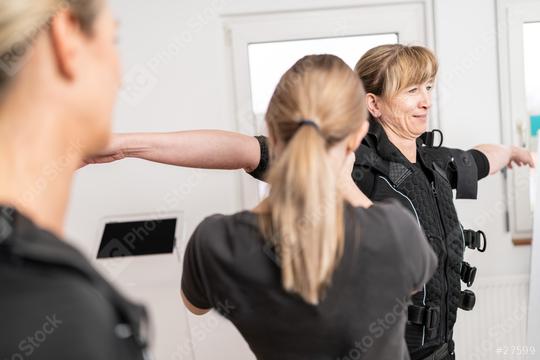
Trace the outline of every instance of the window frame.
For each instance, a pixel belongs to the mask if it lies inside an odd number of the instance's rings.
[[[498,45],[499,61],[499,81],[502,141],[507,145],[528,146],[528,140],[530,136],[530,123],[528,119],[525,86],[523,36],[523,24],[530,22],[540,22],[540,4],[531,0],[497,0]],[[527,245],[531,243],[533,223],[529,195],[530,182],[527,177],[529,169],[515,169],[511,172],[503,171],[506,184],[507,220],[507,230],[510,234],[515,245]],[[525,138],[522,134],[527,134]]]

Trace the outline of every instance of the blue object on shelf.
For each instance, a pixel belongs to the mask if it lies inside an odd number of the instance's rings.
[[[537,134],[540,129],[540,115],[531,115],[530,118],[530,124],[531,136],[537,136]]]

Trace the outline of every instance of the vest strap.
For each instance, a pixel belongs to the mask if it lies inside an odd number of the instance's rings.
[[[436,129],[432,130],[434,131],[430,131],[423,133],[420,137],[420,138],[422,142],[426,147],[437,148],[441,147],[443,143],[443,138],[444,140],[443,134],[440,130]],[[437,146],[434,145],[435,139],[435,133],[439,133],[440,140]]]
[[[472,291],[468,290],[465,290],[461,292],[460,297],[460,303],[458,307],[463,310],[468,311],[472,310],[474,308],[476,299],[475,295]]]
[[[461,273],[461,280],[468,286],[466,287],[471,287],[474,282],[476,275],[477,271],[477,267],[472,267],[469,263],[465,262],[462,262]]]
[[[440,319],[440,308],[438,307],[421,306],[413,305],[409,305],[408,310],[408,321],[413,324],[425,326],[427,331],[432,331],[437,329]]]
[[[452,354],[449,343],[445,343],[436,350],[430,355],[427,357],[420,359],[423,360],[445,360],[449,358]]]
[[[486,236],[484,232],[480,231],[475,231],[468,229],[469,230],[464,230],[465,246],[471,249],[476,250],[480,252],[484,252],[486,250],[487,242]]]
[[[456,169],[457,173],[456,194],[456,199],[477,199],[478,181],[478,172],[476,163],[473,156],[469,152],[456,149],[450,149],[450,153],[452,157],[452,164]]]

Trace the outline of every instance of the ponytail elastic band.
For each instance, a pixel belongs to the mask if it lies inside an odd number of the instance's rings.
[[[313,121],[308,119],[304,119],[300,121],[299,125],[298,129],[299,128],[305,125],[314,127],[319,133],[321,132],[320,127]]]

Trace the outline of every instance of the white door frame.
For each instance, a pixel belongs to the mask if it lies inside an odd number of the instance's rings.
[[[510,145],[524,145],[525,139],[530,133],[530,123],[528,119],[525,86],[523,47],[523,23],[540,21],[540,2],[536,0],[498,0],[497,4],[500,81],[502,133],[503,143]],[[515,171],[507,174],[507,187],[510,231],[513,237],[531,237],[533,226],[532,220],[524,214],[524,205],[523,197],[528,193],[529,181]],[[535,235],[531,265],[528,320],[528,346],[540,345],[540,343],[533,343],[540,338],[540,214],[537,210],[534,221]],[[536,202],[536,209],[540,204],[540,192],[537,191]],[[521,136],[520,131],[526,132],[527,136]],[[537,185],[540,178],[540,174],[537,174]],[[528,208],[529,214],[532,209]]]
[[[533,0],[500,0],[497,2],[498,22],[499,75],[500,89],[501,127],[503,143],[509,145],[517,145],[524,146],[528,145],[528,139],[530,131],[530,124],[528,120],[525,87],[523,49],[523,24],[527,22],[540,21],[540,2]],[[508,227],[513,239],[530,238],[532,234],[532,225],[531,209],[529,199],[529,188],[528,169],[525,168],[506,173],[506,177],[508,216]]]
[[[417,44],[434,48],[433,0],[399,1],[388,2],[371,0],[369,1],[356,1],[354,6],[339,7],[316,10],[297,10],[286,12],[260,13],[245,15],[233,15],[224,17],[224,25],[230,52],[233,71],[233,87],[235,103],[234,114],[237,120],[238,131],[251,135],[260,134],[265,125],[252,113],[248,50],[248,45],[254,43],[335,37],[340,36],[353,36],[392,33],[397,33],[400,44]],[[252,207],[259,199],[259,189],[256,182],[248,176],[242,176],[243,204],[246,208]],[[432,113],[432,126],[438,126],[438,109],[435,103]]]

